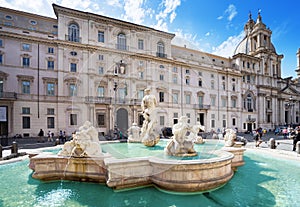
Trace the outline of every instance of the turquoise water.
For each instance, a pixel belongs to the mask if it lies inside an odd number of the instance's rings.
[[[221,148],[221,147],[225,145],[217,140],[209,140],[211,141],[204,144],[196,144],[194,145],[194,149],[198,152],[197,156],[189,157],[181,158],[183,157],[168,156],[164,153],[164,149],[166,145],[168,142],[165,140],[161,140],[158,144],[153,147],[148,147],[140,143],[112,143],[102,144],[101,147],[103,152],[107,152],[111,154],[112,156],[119,159],[137,157],[147,157],[152,156],[164,159],[186,159],[190,160],[197,159],[206,159],[215,157],[217,156],[209,152],[213,152],[216,150]]]
[[[246,164],[238,169],[235,173],[234,177],[223,187],[210,193],[193,195],[174,195],[162,192],[154,187],[150,187],[127,191],[116,192],[102,184],[65,181],[47,182],[43,182],[31,178],[32,171],[28,167],[29,160],[4,165],[0,165],[0,206],[7,207],[25,207],[32,206],[41,207],[45,206],[50,207],[58,207],[62,206],[73,207],[90,207],[94,206],[105,207],[124,207],[128,206],[143,207],[184,207],[221,206],[226,207],[253,206],[271,206],[290,207],[299,206],[300,200],[299,192],[300,162],[287,160],[256,153],[249,150],[245,152],[244,160]]]

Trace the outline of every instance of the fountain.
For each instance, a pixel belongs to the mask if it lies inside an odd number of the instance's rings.
[[[143,125],[141,129],[141,133],[142,143],[146,146],[150,146],[150,147],[154,146],[159,142],[160,138],[159,134],[156,128],[157,122],[157,108],[156,110],[157,102],[155,96],[150,94],[150,89],[146,88],[144,92],[145,92],[145,96],[143,97],[141,105],[143,117],[144,117]]]
[[[211,157],[207,158],[199,158],[197,152],[194,148],[194,142],[198,142],[203,143],[202,138],[198,137],[199,128],[204,128],[198,123],[193,126],[187,123],[187,116],[182,116],[172,129],[174,135],[164,149],[165,157],[161,158],[153,156],[130,157],[121,159],[115,157],[108,152],[103,154],[101,145],[98,139],[97,132],[90,122],[86,122],[73,137],[71,141],[65,143],[61,151],[57,155],[52,154],[42,153],[31,157],[29,166],[34,172],[31,177],[42,180],[67,180],[84,181],[104,183],[108,186],[114,189],[120,189],[154,185],[160,188],[168,191],[185,192],[200,192],[211,191],[225,185],[232,177],[237,167],[244,164],[243,157],[244,148],[234,146],[234,134],[228,135],[231,144],[226,145],[220,150],[214,150],[210,152]],[[134,145],[140,145],[140,143],[129,143],[132,142],[142,142],[147,149],[153,150],[156,144],[160,142],[159,136],[155,126],[157,122],[156,105],[157,105],[155,97],[149,94],[150,90],[146,90],[146,94],[142,102],[143,115],[145,119],[140,135],[139,129],[134,123],[130,130],[130,142],[121,144]]]

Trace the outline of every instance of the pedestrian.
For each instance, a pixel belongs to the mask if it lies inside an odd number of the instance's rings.
[[[297,128],[297,133],[295,137],[293,139],[293,151],[296,151],[296,145],[299,140],[300,142],[300,127]]]
[[[51,142],[53,141],[52,138],[51,131],[49,129],[48,134],[48,140],[46,141]]]
[[[259,132],[259,129],[257,129],[254,133],[254,137],[256,144],[256,145],[254,146],[259,147],[262,142],[261,135]]]
[[[44,132],[41,128],[38,134],[39,138],[38,142],[43,142]]]
[[[65,143],[66,141],[66,132],[64,131],[63,133],[62,142]]]
[[[63,134],[62,130],[60,130],[59,135],[59,144],[62,144],[63,138]]]

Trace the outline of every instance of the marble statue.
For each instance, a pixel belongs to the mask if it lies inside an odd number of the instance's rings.
[[[86,121],[83,126],[80,127],[78,132],[76,132],[73,136],[72,140],[67,142],[64,144],[62,149],[58,154],[58,155],[63,156],[84,157],[95,157],[103,155],[98,137],[98,133],[96,129],[92,126],[91,122]]]
[[[142,114],[144,119],[142,127],[140,136],[143,144],[146,146],[155,146],[159,141],[160,137],[158,132],[156,128],[157,122],[157,109],[156,111],[157,102],[156,98],[154,95],[150,94],[150,89],[145,89],[145,95],[142,100],[141,106],[142,110]]]
[[[237,137],[236,132],[235,130],[231,129],[226,129],[225,131],[226,133],[224,137],[225,145],[225,147],[233,147],[235,143]]]
[[[127,130],[128,134],[128,142],[141,142],[140,135],[140,127],[137,126],[137,123],[133,123],[131,127]]]
[[[187,123],[187,118],[186,116],[182,116],[181,118],[180,116],[178,123],[173,126],[172,129],[173,136],[171,141],[169,142],[165,148],[165,153],[169,155],[176,156],[195,156],[198,154],[197,153],[194,149],[194,145],[193,141],[189,140],[187,134],[188,132],[193,133],[192,131],[192,127]]]
[[[198,135],[198,134],[200,130],[205,131],[205,127],[200,124],[200,122],[197,122],[196,125],[192,126],[191,129],[189,137],[188,135],[188,140],[192,141],[196,144],[203,144],[205,143],[202,137]]]

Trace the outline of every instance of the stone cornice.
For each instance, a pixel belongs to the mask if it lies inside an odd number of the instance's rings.
[[[141,31],[145,31],[154,33],[159,36],[162,36],[169,39],[173,39],[175,36],[175,34],[165,32],[141,25],[136,24],[108,17],[100,15],[87,12],[84,12],[60,6],[56,4],[52,4],[55,13],[58,18],[60,13],[61,14],[72,16],[75,16],[81,19],[93,20],[94,21],[103,23],[107,25],[115,25],[119,27],[124,28],[131,30]]]

